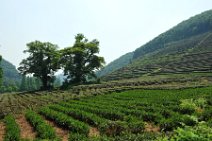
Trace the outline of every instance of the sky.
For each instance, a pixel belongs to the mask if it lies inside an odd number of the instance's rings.
[[[100,55],[104,57],[107,63],[108,63],[126,53],[131,52],[142,45],[151,40],[158,35],[190,17],[205,11],[212,9],[212,0],[0,0],[0,54],[18,68],[20,61],[28,56],[22,52],[26,49],[27,43],[37,40],[44,42],[50,42],[58,45],[61,49],[73,45],[75,35],[82,32],[89,40],[98,39],[100,42]]]

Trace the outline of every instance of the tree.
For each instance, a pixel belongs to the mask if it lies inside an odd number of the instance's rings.
[[[99,41],[98,41],[95,39],[89,42],[88,41],[83,34],[77,34],[77,36],[75,38],[75,42],[73,46],[74,47],[69,47],[64,49],[60,51],[61,53],[61,57],[60,62],[62,65],[63,70],[64,68],[64,75],[68,76],[66,81],[68,84],[72,83],[77,84],[81,84],[86,82],[86,77],[91,76],[96,78],[95,71],[102,67],[105,62],[103,57],[100,57],[95,54],[99,53]]]
[[[24,74],[22,77],[21,86],[20,84],[20,89],[21,91],[25,91],[28,90],[27,81],[26,76]]]
[[[24,51],[24,53],[29,53],[29,57],[25,59],[20,63],[20,67],[18,69],[23,75],[30,74],[31,74],[35,77],[40,78],[40,79],[42,82],[42,89],[49,89],[52,87],[54,79],[54,74],[59,68],[58,61],[60,56],[57,50],[57,45],[52,44],[48,42],[47,42],[33,41],[35,42],[28,43],[27,46],[27,50]]]

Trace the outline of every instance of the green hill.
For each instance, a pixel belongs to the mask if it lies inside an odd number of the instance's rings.
[[[108,64],[108,65],[99,71],[97,72],[97,76],[100,77],[101,77],[108,74],[121,68],[127,65],[131,62],[133,56],[133,52],[131,52],[126,54],[124,55],[123,55],[117,59]]]
[[[146,44],[135,50],[131,64],[117,70],[103,77],[104,80],[110,80],[125,79],[139,77],[146,75],[170,74],[177,73],[203,73],[212,71],[212,14],[212,10],[210,10],[195,16],[181,23],[164,33],[163,33]]]
[[[21,76],[16,69],[16,67],[12,64],[4,59],[2,59],[2,61],[0,65],[3,71],[3,86],[5,86],[16,85],[16,86],[20,84],[21,78]]]

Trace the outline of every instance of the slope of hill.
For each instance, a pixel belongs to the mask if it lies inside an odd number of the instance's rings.
[[[135,50],[133,58],[132,63],[110,74],[103,77],[104,80],[109,80],[126,79],[135,77],[139,77],[145,75],[169,74],[178,73],[183,73],[206,72],[211,72],[212,70],[212,10],[210,10],[198,15],[193,17],[188,20],[184,21],[166,32],[160,35],[151,41],[139,48]]]
[[[171,42],[176,41],[178,41],[187,38],[197,35],[207,32],[212,31],[212,10],[208,11],[207,11],[193,17],[187,20],[182,22],[176,26],[164,33],[163,33],[151,41],[146,44],[135,50],[133,58],[135,59],[143,56],[144,55],[165,47],[165,45]]]
[[[121,68],[127,65],[131,62],[133,56],[133,52],[129,52],[131,53],[128,53],[124,55],[123,55],[117,59],[108,64],[108,65],[101,70],[97,72],[97,76],[100,77],[101,77],[108,74]]]
[[[2,64],[0,64],[3,71],[3,84],[4,86],[8,86],[8,85],[12,84],[16,83],[14,84],[19,84],[21,80],[21,76],[16,69],[16,67],[12,64],[4,59],[3,58],[1,63]]]

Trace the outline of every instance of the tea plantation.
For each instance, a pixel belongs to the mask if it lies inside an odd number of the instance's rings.
[[[170,90],[146,90],[142,89],[119,92],[120,93],[114,92],[110,94],[93,95],[82,97],[78,97],[54,104],[47,105],[35,110],[26,110],[23,115],[26,121],[19,122],[20,115],[7,115],[2,121],[0,125],[1,129],[0,136],[0,140],[8,141],[29,140],[43,140],[56,141],[65,140],[74,141],[78,140],[89,141],[123,141],[127,140],[131,141],[152,140],[156,140],[160,141],[167,140],[190,140],[207,141],[212,140],[212,87],[205,87],[203,88],[194,88]],[[28,124],[32,129],[32,134],[36,134],[33,139],[29,133],[29,135],[24,135],[25,130],[23,124]]]

